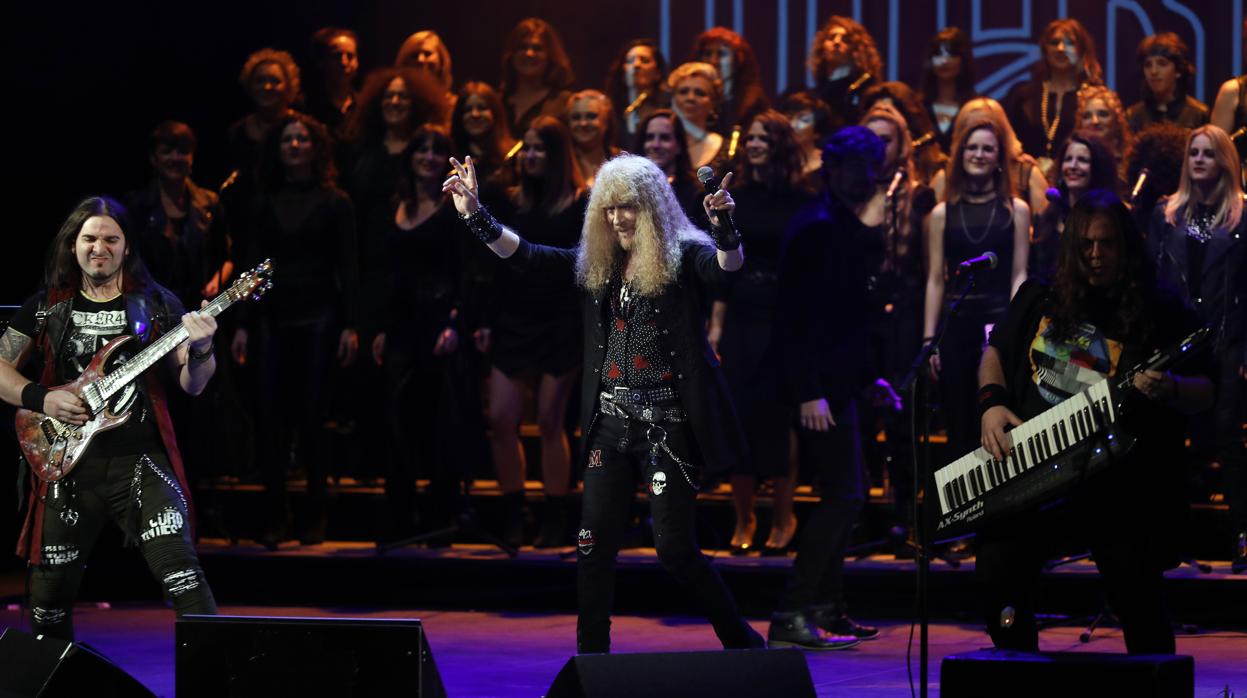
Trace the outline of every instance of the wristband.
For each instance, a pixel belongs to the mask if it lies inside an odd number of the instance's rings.
[[[192,345],[189,347],[188,356],[188,363],[193,364],[198,364],[207,362],[214,355],[214,345],[210,344],[207,349],[202,352],[197,352]]]
[[[481,242],[489,244],[500,238],[502,234],[502,227],[484,206],[478,206],[477,210],[471,214],[460,217]]]
[[[1008,392],[1005,386],[998,384],[989,384],[980,388],[978,395],[978,404],[980,417],[989,409],[996,406],[1008,406]]]
[[[716,248],[721,251],[728,252],[733,251],[739,248],[741,243],[741,239],[739,235],[731,226],[725,225],[711,225],[711,237]],[[720,216],[726,215],[721,212]]]
[[[36,382],[32,382],[24,386],[21,393],[22,407],[33,412],[44,413],[44,401],[50,390],[46,387]]]

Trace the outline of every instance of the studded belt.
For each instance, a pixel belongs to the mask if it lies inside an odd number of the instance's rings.
[[[683,409],[677,406],[655,403],[670,403],[676,400],[675,390],[668,388],[662,388],[646,390],[630,390],[626,388],[617,388],[612,391],[600,392],[599,413],[624,419],[633,419],[652,424],[667,422],[675,423],[687,421],[687,415]]]

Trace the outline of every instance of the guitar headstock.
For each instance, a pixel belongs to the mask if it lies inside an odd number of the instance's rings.
[[[272,283],[271,279],[273,267],[271,259],[267,259],[248,272],[244,272],[230,287],[226,293],[232,301],[246,300],[257,300],[266,292],[272,288]]]

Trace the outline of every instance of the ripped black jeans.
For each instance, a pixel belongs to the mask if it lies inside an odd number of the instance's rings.
[[[732,594],[698,546],[695,533],[695,508],[699,473],[688,466],[698,462],[691,433],[686,424],[666,424],[650,433],[656,437],[665,430],[668,452],[662,451],[651,461],[651,443],[647,438],[648,424],[634,420],[627,422],[612,416],[598,415],[587,452],[581,524],[578,540],[578,609],[577,642],[579,653],[610,652],[610,615],[615,593],[616,559],[627,528],[629,511],[640,479],[648,491],[656,551],[661,564],[697,599],[725,648],[744,648],[757,645],[756,637],[740,614]],[[682,466],[671,458],[672,453],[688,465]]]
[[[32,632],[72,641],[74,637],[72,611],[90,552],[107,522],[111,520],[137,542],[145,561],[179,616],[185,614],[215,614],[218,608],[200,566],[192,541],[186,500],[165,454],[159,451],[146,456],[86,457],[68,478],[50,488],[44,512],[40,564],[31,567],[30,601]]]

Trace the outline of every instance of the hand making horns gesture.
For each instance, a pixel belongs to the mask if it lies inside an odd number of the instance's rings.
[[[479,199],[479,187],[473,161],[469,154],[462,163],[452,156],[449,160],[452,170],[451,176],[443,183],[443,191],[451,194],[456,208],[462,216],[468,216],[476,212],[480,206]]]

